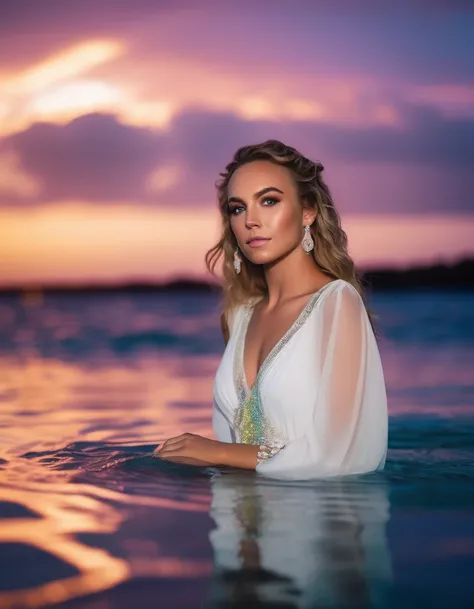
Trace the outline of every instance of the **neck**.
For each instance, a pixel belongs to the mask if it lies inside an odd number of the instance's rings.
[[[314,292],[327,283],[331,278],[320,269],[316,263],[312,254],[306,254],[302,248],[300,246],[285,256],[270,264],[264,266],[264,272],[268,290],[267,303],[267,308],[270,309],[279,305],[280,303],[293,297],[300,296]]]

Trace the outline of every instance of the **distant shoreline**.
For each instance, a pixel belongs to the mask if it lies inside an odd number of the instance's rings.
[[[426,289],[463,289],[470,290],[474,289],[474,258],[466,258],[453,264],[446,264],[442,263],[426,266],[414,266],[405,270],[383,268],[367,270],[359,269],[359,273],[366,288],[375,291]],[[29,284],[14,286],[0,286],[0,295],[34,292],[53,293],[85,293],[89,292],[104,293],[125,292],[136,293],[153,292],[164,293],[183,292],[206,293],[220,293],[220,286],[215,282],[186,278],[181,278],[162,283],[142,282],[128,282],[104,285],[98,284],[77,284],[73,285],[59,284]]]

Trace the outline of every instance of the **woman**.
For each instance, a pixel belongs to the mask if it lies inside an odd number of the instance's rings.
[[[169,439],[156,452],[162,458],[184,463],[224,465],[255,470],[265,476],[284,479],[304,479],[360,473],[383,469],[386,460],[388,426],[387,403],[383,370],[370,315],[364,303],[362,288],[347,250],[347,240],[328,188],[321,177],[323,166],[307,159],[296,150],[272,139],[261,144],[239,148],[218,185],[218,197],[223,226],[220,242],[206,254],[206,264],[212,273],[223,255],[224,291],[222,326],[226,347],[215,378],[214,389],[213,424],[217,441],[188,433]]]

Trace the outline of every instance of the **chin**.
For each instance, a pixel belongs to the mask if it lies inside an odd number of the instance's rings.
[[[249,261],[254,264],[257,265],[267,264],[272,262],[276,259],[275,256],[265,253],[256,254],[255,252],[252,252],[252,255],[248,256]]]

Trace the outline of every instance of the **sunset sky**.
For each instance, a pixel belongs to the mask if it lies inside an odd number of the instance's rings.
[[[0,0],[0,284],[166,279],[175,276],[204,276],[204,252],[216,242],[218,225],[214,183],[238,146],[278,138],[325,165],[325,174],[349,238],[349,249],[357,264],[402,266],[474,255],[474,2],[452,0],[342,1],[283,0],[240,2],[148,0]]]

